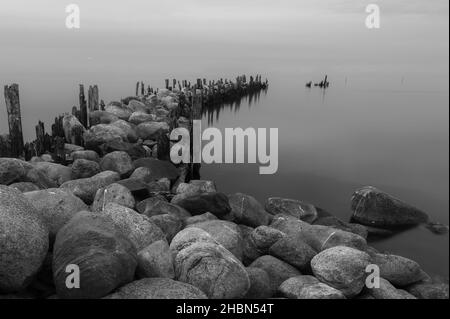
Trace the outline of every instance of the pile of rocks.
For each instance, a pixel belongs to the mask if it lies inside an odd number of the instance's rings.
[[[98,123],[85,132],[86,149],[67,144],[72,165],[66,166],[52,163],[50,157],[45,155],[28,163],[18,159],[0,158],[0,298],[88,298],[151,299],[167,298],[184,299],[254,299],[277,298],[304,299],[411,299],[448,298],[448,282],[435,280],[426,274],[416,262],[402,257],[378,252],[367,244],[368,233],[393,226],[410,226],[428,221],[425,214],[374,188],[365,188],[356,192],[352,202],[354,213],[353,222],[347,223],[313,205],[294,199],[270,198],[264,205],[248,194],[221,194],[213,181],[194,180],[187,182],[183,168],[155,158],[155,137],[168,131],[167,117],[177,98],[166,92],[165,96],[155,96],[144,103],[130,98],[127,104],[114,102],[91,116],[92,123]],[[377,265],[381,277],[377,289],[367,285],[370,265]],[[72,117],[64,127],[69,141],[72,128],[79,125]]]

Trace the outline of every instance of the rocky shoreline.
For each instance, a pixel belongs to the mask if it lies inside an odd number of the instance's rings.
[[[375,188],[367,187],[356,190],[350,204],[353,214],[351,222],[343,221],[320,208],[297,199],[270,198],[263,204],[248,194],[223,194],[213,181],[194,179],[195,168],[190,165],[173,165],[166,156],[171,142],[167,136],[173,126],[190,128],[195,106],[194,98],[182,90],[165,89],[111,103],[88,115],[91,125],[87,129],[74,114],[63,117],[65,163],[56,163],[52,154],[43,154],[28,161],[6,157],[0,158],[0,298],[153,299],[262,299],[275,298],[308,299],[449,299],[449,282],[427,275],[416,262],[403,257],[379,252],[368,244],[368,235],[388,235],[403,228],[426,224],[433,227],[425,213]],[[370,269],[379,269],[379,287],[369,288]],[[68,144],[78,139],[82,131],[83,146]]]

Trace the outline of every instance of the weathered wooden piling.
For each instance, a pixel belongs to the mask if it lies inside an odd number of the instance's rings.
[[[4,93],[7,111],[8,115],[9,135],[11,155],[15,157],[22,157],[24,154],[24,144],[22,128],[21,117],[20,101],[19,96],[19,88],[18,84],[13,84],[10,86],[4,86]]]
[[[88,127],[88,113],[86,100],[84,92],[84,85],[80,84],[79,87],[79,97],[80,117],[80,121],[84,127]]]
[[[89,86],[88,95],[88,108],[89,112],[91,112],[99,110],[99,95],[98,86],[96,85],[92,86]]]

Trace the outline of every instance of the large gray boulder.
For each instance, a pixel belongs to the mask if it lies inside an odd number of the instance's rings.
[[[105,108],[105,111],[110,113],[118,117],[119,119],[124,120],[128,120],[132,113],[132,110],[125,105],[119,105],[115,103],[110,103],[112,104],[108,104]]]
[[[118,173],[110,171],[104,171],[90,178],[74,180],[64,183],[60,188],[69,190],[76,196],[82,199],[85,203],[89,205],[93,203],[96,194],[99,189],[107,186],[120,180],[120,176]]]
[[[96,111],[92,112],[89,112],[89,117],[91,126],[93,126],[101,124],[110,124],[120,119],[119,118],[119,117],[111,113],[104,111]]]
[[[142,158],[134,161],[133,164],[135,169],[142,167],[145,167],[151,170],[151,175],[147,181],[149,182],[153,181],[157,181],[163,178],[167,178],[173,182],[177,180],[180,174],[178,169],[171,163],[167,161],[163,161],[155,159],[149,158]]]
[[[171,252],[174,257],[181,251],[196,243],[203,243],[218,244],[209,233],[201,229],[192,227],[193,228],[187,228],[179,232],[173,239],[170,244],[170,248]]]
[[[59,186],[68,181],[72,180],[72,172],[71,168],[66,166],[54,163],[46,162],[37,162],[32,165],[39,171],[50,178],[52,180]]]
[[[100,173],[101,171],[100,165],[95,161],[92,161],[84,159],[76,159],[73,163],[71,168],[72,178],[72,179],[76,179],[89,178],[96,175]]]
[[[57,234],[53,252],[53,275],[58,297],[66,299],[85,299],[102,298],[117,288],[126,284],[133,280],[137,263],[136,251],[133,245],[115,226],[109,218],[96,213],[80,212],[65,225]],[[73,266],[79,267],[80,285],[78,289],[69,289],[66,284]]]
[[[295,237],[284,237],[271,246],[269,250],[269,254],[278,258],[303,271],[310,271],[310,263],[312,259],[317,253],[314,249],[300,239],[298,239]]]
[[[187,218],[191,217],[191,214],[186,210],[180,206],[169,203],[166,201],[157,198],[155,199],[149,199],[144,201],[140,203],[138,210],[145,215],[150,217],[159,215],[163,215],[167,214],[172,215],[178,218],[183,220]]]
[[[83,136],[84,133],[86,129],[85,128],[75,116],[70,114],[66,114],[63,118],[63,127],[65,138],[68,144],[69,143],[76,144],[77,140],[76,141],[77,136]]]
[[[101,213],[101,215],[109,217],[117,228],[133,243],[136,248],[137,253],[138,252],[155,242],[164,239],[165,241],[165,235],[160,228],[151,222],[149,218],[140,214],[133,210],[115,203],[107,203]]]
[[[132,173],[134,169],[131,157],[125,152],[120,151],[116,151],[108,154],[104,156],[100,162],[100,166],[103,171],[113,171],[119,173],[123,177],[127,177]]]
[[[131,124],[124,120],[119,120],[117,121],[112,123],[111,125],[120,128],[126,134],[127,138],[127,140],[131,143],[136,143],[138,140],[139,139],[136,132],[135,126]]]
[[[92,207],[92,211],[102,211],[108,203],[115,203],[128,208],[134,209],[135,205],[135,200],[130,190],[119,184],[115,183],[103,188],[99,189],[96,194]]]
[[[89,150],[84,150],[80,151],[76,151],[71,153],[71,157],[73,161],[79,160],[77,159],[84,160],[93,161],[98,163],[100,160],[100,158],[96,151]]]
[[[380,286],[376,288],[368,289],[367,288],[368,293],[374,297],[376,299],[386,299],[390,300],[395,299],[415,299],[417,298],[410,294],[405,291],[400,290],[394,287],[390,282],[383,278],[380,278],[379,281]]]
[[[211,299],[234,299],[243,298],[250,287],[250,281],[245,268],[238,259],[221,245],[215,244],[198,242],[193,244],[182,250],[176,255],[175,262],[175,270],[176,278],[180,281],[188,283],[199,288]]]
[[[157,140],[160,134],[166,134],[168,133],[170,129],[169,125],[165,122],[146,122],[138,125],[136,129],[139,138],[143,140]]]
[[[140,278],[168,278],[172,279],[175,277],[174,268],[174,264],[173,257],[171,253],[170,248],[167,242],[163,240],[159,240],[151,244],[139,252],[138,253],[138,264],[137,273]]]
[[[265,207],[268,213],[272,215],[285,215],[294,217],[306,222],[311,223],[318,217],[318,213],[316,208],[312,205],[298,200],[290,199],[279,198],[269,198],[266,203]]]
[[[16,189],[23,193],[35,191],[37,191],[41,189],[36,185],[32,183],[28,182],[18,182],[20,183],[15,183],[8,186],[15,189]]]
[[[273,293],[271,286],[270,279],[267,273],[262,269],[258,268],[254,268],[248,267],[250,268],[246,268],[250,281],[250,288],[244,298],[245,299],[267,299],[272,297]]]
[[[107,297],[107,299],[173,299],[178,300],[201,299],[208,299],[206,295],[198,288],[188,284],[166,278],[146,278],[131,283],[122,287],[115,293]]]
[[[281,284],[278,290],[281,295],[289,299],[308,299],[306,300],[315,299],[347,299],[340,291],[325,284],[318,281],[315,277],[309,276],[300,276],[298,277],[294,277],[287,280]]]
[[[151,221],[161,229],[165,235],[168,242],[170,243],[175,235],[180,231],[183,229],[183,221],[179,218],[173,215],[169,214],[164,214],[162,215],[155,215],[157,216],[150,217],[150,222]]]
[[[356,296],[361,292],[365,285],[365,281],[367,276],[366,269],[371,264],[370,256],[363,252],[350,247],[338,246],[323,251],[314,257],[311,262],[312,270],[316,278],[317,278],[322,282],[332,287],[341,291],[345,296],[350,298]]]
[[[231,212],[227,219],[229,219],[236,223],[241,224],[247,225],[251,227],[265,226],[269,224],[270,216],[265,210],[263,206],[253,197],[245,194],[240,193],[236,193],[228,196],[229,202],[231,208]]]
[[[49,245],[49,232],[47,227],[39,214],[27,199],[17,190],[6,186],[0,185],[0,291],[6,292],[14,292],[22,290],[29,284],[42,265],[47,253]]]
[[[422,211],[388,194],[373,187],[365,187],[358,190],[353,194],[351,207],[353,213],[352,220],[358,223],[369,226],[383,228],[409,227],[429,222],[429,216]]]
[[[127,134],[121,129],[116,126],[109,124],[100,124],[93,126],[88,130],[84,133],[84,139],[86,146],[86,148],[94,150],[98,150],[101,145],[110,142],[119,141],[127,141]]]
[[[35,208],[49,229],[50,238],[53,240],[60,229],[66,224],[80,211],[85,211],[89,209],[87,205],[82,200],[66,189],[45,189],[47,190],[42,190],[25,193],[23,194]]]
[[[46,188],[57,187],[56,183],[46,175],[46,174],[39,170],[29,163],[18,159],[10,158],[0,158],[0,185],[9,185],[14,183],[23,182],[30,182],[35,184],[40,188]]]
[[[177,203],[177,205],[185,209],[193,215],[200,215],[208,212],[213,214],[218,217],[223,217],[230,213],[231,209],[229,203],[228,198],[225,194],[219,193],[203,193],[205,194],[196,195],[188,197],[184,199]]]
[[[135,125],[139,125],[146,122],[151,122],[156,121],[156,117],[154,114],[150,114],[138,111],[133,113],[132,113],[129,119],[129,122]]]

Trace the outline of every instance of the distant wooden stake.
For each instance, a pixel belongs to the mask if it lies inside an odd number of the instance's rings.
[[[88,127],[88,116],[87,105],[84,92],[84,86],[81,84],[80,83],[79,90],[79,94],[80,114],[80,120],[83,126],[86,128]]]
[[[21,116],[20,104],[19,95],[19,88],[18,84],[13,84],[10,86],[4,86],[4,93],[8,116],[9,131],[10,135],[11,147],[11,152],[13,156],[18,157],[22,157],[24,154],[24,145],[22,129]]]

